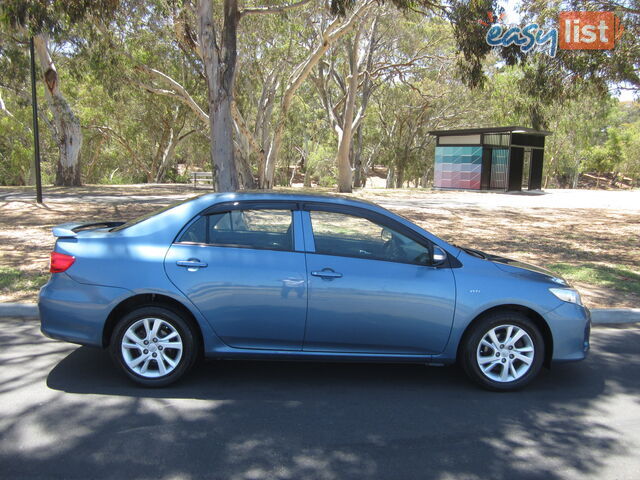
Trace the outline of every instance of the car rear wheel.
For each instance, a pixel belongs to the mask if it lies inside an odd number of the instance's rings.
[[[538,327],[526,316],[518,312],[498,312],[485,317],[475,324],[463,340],[461,363],[468,376],[485,388],[497,391],[506,391],[519,389],[531,382],[538,374],[543,363],[545,347],[543,339]]]
[[[195,336],[189,324],[179,314],[164,308],[149,306],[134,310],[123,317],[114,330],[110,345],[111,354],[115,362],[125,373],[130,378],[139,384],[149,387],[159,387],[168,385],[178,380],[191,368],[196,358]]]

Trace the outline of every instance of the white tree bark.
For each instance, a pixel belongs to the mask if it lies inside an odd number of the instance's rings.
[[[356,97],[358,89],[359,64],[358,55],[362,25],[357,30],[348,52],[351,74],[347,80],[347,93],[345,103],[342,127],[338,129],[338,150],[337,154],[338,180],[338,190],[342,193],[350,193],[352,190],[352,170],[350,162],[350,151],[353,135],[353,126]]]
[[[1,91],[0,94],[0,112],[6,115],[11,118],[15,118],[13,114],[7,109],[1,95]]]
[[[47,35],[39,34],[34,37],[34,47],[42,70],[45,87],[45,96],[54,119],[55,132],[54,136],[57,142],[60,153],[57,166],[55,185],[76,186],[81,184],[80,171],[80,153],[83,139],[79,120],[74,114],[65,98],[61,93],[59,79],[55,65],[50,55]]]

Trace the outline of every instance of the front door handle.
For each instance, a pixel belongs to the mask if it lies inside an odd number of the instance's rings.
[[[313,271],[312,270],[311,275],[323,278],[341,278],[343,275],[329,268],[326,268],[320,271]]]
[[[185,260],[177,261],[176,264],[181,267],[185,267],[191,269],[204,268],[208,266],[208,264],[197,259],[187,259],[189,260]]]

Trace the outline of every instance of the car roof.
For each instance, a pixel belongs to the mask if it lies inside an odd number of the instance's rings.
[[[226,192],[205,194],[192,200],[193,201],[203,205],[239,201],[281,201],[304,202],[317,202],[334,204],[339,205],[345,205],[370,209],[389,213],[386,209],[374,203],[365,200],[357,199],[339,195],[281,192],[249,191],[243,191],[239,192]]]

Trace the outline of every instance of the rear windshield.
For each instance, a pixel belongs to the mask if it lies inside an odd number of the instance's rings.
[[[182,204],[190,201],[201,196],[202,195],[198,195],[188,199],[175,202],[169,205],[152,211],[148,213],[128,221],[110,230],[112,232],[117,232],[123,230],[132,226],[140,223],[150,218],[170,209]]]

